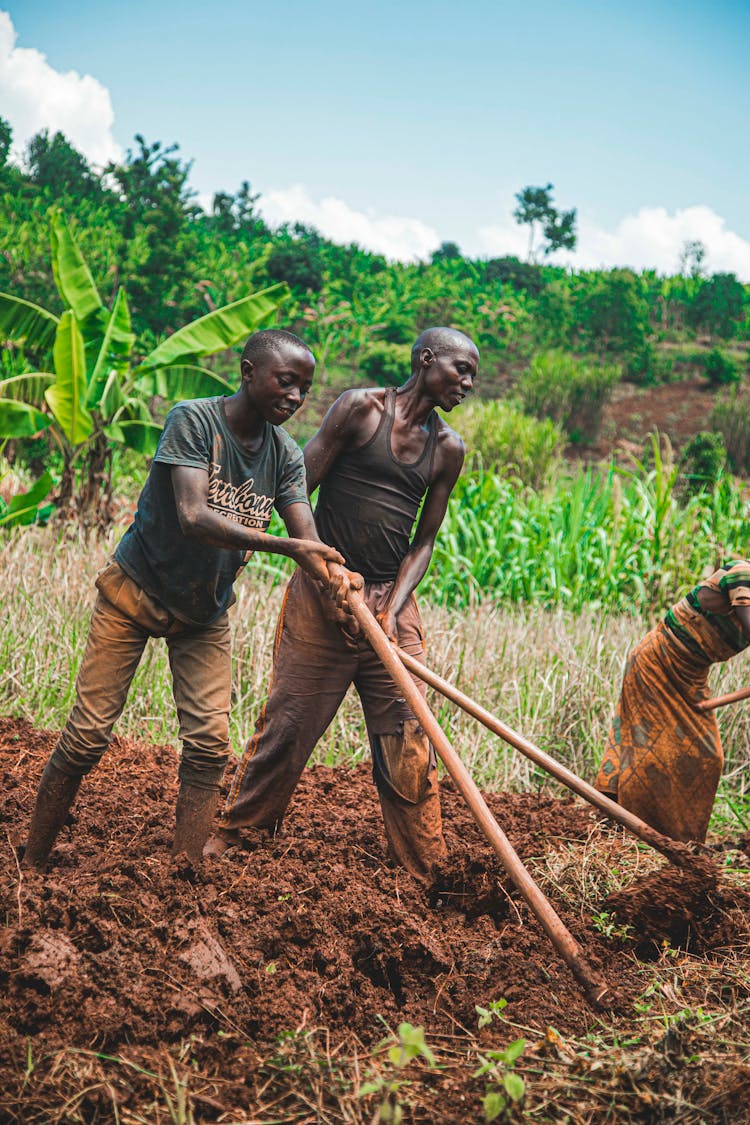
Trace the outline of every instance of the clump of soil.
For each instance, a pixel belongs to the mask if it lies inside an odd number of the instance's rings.
[[[605,909],[613,914],[619,923],[631,926],[638,954],[645,958],[658,956],[664,944],[699,955],[728,950],[736,935],[746,926],[749,897],[733,888],[723,887],[700,868],[692,873],[684,869],[666,867],[607,897]]]
[[[402,1020],[425,1027],[427,1038],[477,1026],[475,1006],[504,998],[513,1021],[539,1028],[551,1024],[562,1033],[582,1033],[593,1019],[571,974],[506,878],[450,781],[443,784],[445,831],[450,857],[429,891],[387,863],[377,798],[367,769],[342,770],[318,767],[306,771],[280,835],[248,834],[246,847],[194,869],[184,857],[169,857],[177,783],[174,750],[117,739],[100,768],[83,783],[69,828],[64,829],[45,875],[18,869],[14,848],[24,837],[39,776],[55,736],[7,718],[0,721],[0,772],[2,779],[0,894],[5,927],[0,937],[0,1061],[0,1092],[19,1097],[19,1060],[50,1058],[65,1047],[108,1054],[194,1039],[225,1075],[246,1070],[245,1050],[278,1041],[279,1034],[302,1026],[322,1027],[372,1043]],[[708,951],[723,946],[745,925],[740,914],[750,903],[734,891],[735,911],[715,888],[701,898],[684,873],[666,867],[652,882],[610,899],[607,907],[650,939],[689,933],[690,949]],[[585,841],[598,830],[595,815],[579,802],[536,794],[490,795],[489,804],[522,858],[541,854],[558,840]],[[642,987],[637,963],[561,902],[553,903],[597,969],[631,999]]]

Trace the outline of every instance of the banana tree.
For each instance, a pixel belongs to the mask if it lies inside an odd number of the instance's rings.
[[[16,526],[23,526],[38,522],[43,523],[51,515],[54,506],[50,503],[42,504],[53,487],[53,479],[49,471],[45,471],[26,493],[18,493],[14,495],[7,501],[0,495],[0,528],[6,528]]]
[[[289,290],[281,283],[209,312],[162,341],[144,359],[134,364],[132,353],[134,340],[125,289],[119,288],[110,309],[104,305],[74,236],[60,214],[52,215],[51,248],[55,282],[66,310],[60,316],[10,294],[0,293],[0,336],[6,340],[25,341],[28,350],[51,356],[50,370],[24,373],[0,380],[0,438],[28,437],[45,430],[61,451],[63,470],[55,501],[59,507],[85,521],[109,522],[113,453],[121,445],[152,456],[161,428],[152,418],[151,405],[155,395],[169,402],[233,392],[237,387],[200,364],[202,360],[243,340],[248,334],[272,320]]]

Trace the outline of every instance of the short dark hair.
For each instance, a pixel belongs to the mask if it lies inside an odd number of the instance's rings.
[[[254,363],[267,359],[273,354],[277,354],[284,345],[291,346],[307,351],[312,355],[311,349],[300,337],[288,331],[279,329],[269,329],[258,331],[252,334],[245,343],[241,357],[241,361],[247,360]]]
[[[411,352],[411,369],[413,373],[419,369],[421,352],[425,347],[429,347],[435,355],[439,355],[459,342],[467,342],[476,349],[474,342],[468,335],[457,329],[449,327],[432,327],[423,331],[414,343]]]

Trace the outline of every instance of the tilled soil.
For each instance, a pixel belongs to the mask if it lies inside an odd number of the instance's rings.
[[[44,1061],[69,1048],[106,1055],[193,1040],[236,1087],[227,1104],[247,1104],[248,1050],[279,1043],[282,1033],[315,1026],[371,1044],[403,1020],[424,1027],[427,1037],[459,1035],[477,1024],[476,1007],[503,998],[515,1023],[580,1036],[594,1019],[569,971],[508,881],[450,782],[443,783],[445,828],[450,858],[434,887],[425,890],[403,872],[388,866],[376,794],[367,769],[307,769],[280,835],[248,834],[247,847],[193,869],[185,857],[169,857],[176,789],[174,750],[117,739],[101,767],[82,786],[69,828],[64,829],[45,875],[19,870],[13,849],[23,838],[41,770],[55,738],[18,720],[0,719],[0,767],[3,788],[0,881],[3,929],[0,933],[0,1105],[9,1106],[7,1121],[42,1120]],[[601,904],[634,931],[642,957],[656,956],[663,940],[712,958],[748,937],[750,894],[698,881],[686,872],[666,867]],[[591,841],[605,849],[618,842],[584,804],[530,793],[490,795],[487,801],[522,858],[541,855],[563,841]],[[549,892],[554,904],[595,968],[616,986],[619,1005],[628,1006],[644,987],[638,961]],[[19,1077],[28,1058],[38,1060],[21,1088]]]

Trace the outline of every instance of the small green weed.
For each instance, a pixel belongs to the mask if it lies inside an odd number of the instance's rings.
[[[403,1119],[404,1109],[400,1094],[401,1090],[410,1083],[401,1076],[404,1070],[415,1058],[423,1057],[431,1068],[437,1065],[436,1058],[425,1040],[423,1028],[401,1022],[396,1035],[391,1035],[376,1046],[373,1053],[376,1057],[385,1053],[390,1067],[383,1073],[372,1072],[357,1092],[360,1098],[375,1096],[379,1099],[379,1104],[372,1121],[372,1125],[400,1125]]]
[[[482,1103],[486,1122],[499,1120],[508,1121],[514,1107],[521,1107],[525,1094],[525,1083],[521,1075],[515,1072],[515,1065],[525,1049],[526,1041],[523,1037],[512,1042],[503,1050],[491,1050],[479,1055],[480,1065],[474,1073],[473,1077],[489,1077]]]
[[[599,913],[592,915],[592,922],[595,930],[596,930],[609,940],[617,940],[622,942],[633,941],[633,927],[628,924],[619,924],[616,920],[616,916],[612,913],[607,911],[603,911]]]

